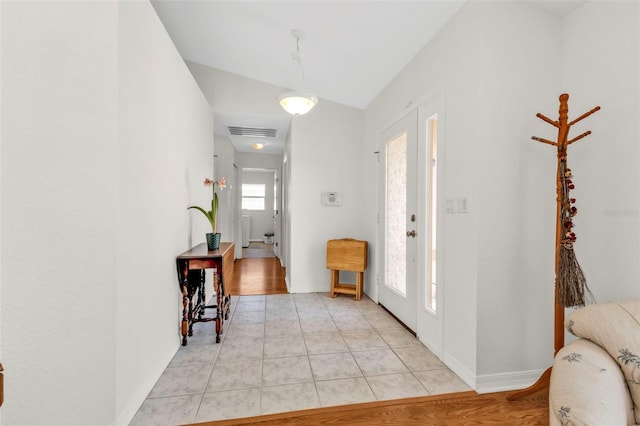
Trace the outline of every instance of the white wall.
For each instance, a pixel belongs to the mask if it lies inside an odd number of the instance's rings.
[[[188,67],[211,106],[214,112],[243,112],[263,114],[275,114],[289,116],[279,105],[277,98],[285,89],[280,87],[212,68],[192,62],[186,61]]]
[[[117,71],[118,55],[118,5],[110,2],[76,3],[46,2],[2,2],[2,168],[2,259],[2,361],[6,369],[3,420],[6,424],[107,424],[113,422],[115,413],[116,249],[114,237],[116,222],[115,209],[117,189],[118,87]]]
[[[242,152],[238,152],[236,155],[237,164],[239,168],[273,169],[277,169],[282,166],[283,156],[279,154],[262,154]]]
[[[0,31],[0,99],[3,97],[2,92],[2,74],[3,74],[1,49],[2,43],[2,31]],[[2,240],[2,213],[1,202],[2,198],[0,196],[0,267],[1,269],[2,263],[1,261],[2,257]],[[2,282],[3,276],[0,269],[0,316],[0,320],[2,317]],[[2,144],[0,143],[0,188],[2,188],[2,175],[1,171],[2,159]],[[0,100],[0,141],[3,139],[1,137],[2,133],[2,103]],[[0,364],[2,360],[3,349],[2,351],[2,328],[0,325]],[[2,21],[2,7],[0,7],[0,24]],[[2,413],[0,410],[0,424],[2,424]]]
[[[286,141],[285,142],[285,152],[283,155],[283,163],[281,175],[282,179],[282,188],[281,192],[282,200],[282,205],[283,211],[281,221],[282,241],[287,243],[281,247],[280,256],[282,266],[288,268],[290,256],[290,244],[289,246],[291,229],[291,207],[289,201],[289,194],[291,193],[290,176],[290,169],[288,156],[287,152],[290,150],[291,140],[291,133],[289,133]],[[290,290],[289,277],[286,273],[285,276],[285,280],[287,285],[287,289]]]
[[[592,135],[572,145],[568,161],[574,173],[575,191],[579,213],[575,218],[577,241],[575,248],[578,259],[586,275],[589,286],[599,302],[617,301],[640,297],[639,243],[640,191],[639,159],[640,155],[640,4],[636,2],[587,2],[563,22],[562,75],[563,91],[569,94],[570,117],[576,117],[597,105],[602,109],[575,126],[570,135],[576,136],[587,130],[592,130]]]
[[[363,141],[363,111],[326,101],[321,101],[309,114],[293,119],[288,156],[290,171],[289,183],[290,222],[290,257],[287,271],[292,292],[315,292],[328,291],[330,287],[330,276],[326,266],[326,242],[331,239],[342,238],[352,238],[370,241],[374,234],[367,233],[362,218],[369,214],[364,205],[364,192],[368,190],[368,185],[374,186],[373,180],[367,184],[363,179],[362,170],[367,153]],[[340,193],[342,205],[338,206],[321,206],[321,192],[335,191]]]
[[[482,39],[479,94],[480,165],[477,171],[479,223],[478,278],[478,388],[491,390],[509,386],[503,375],[509,373],[516,375],[532,371],[529,381],[534,382],[543,370],[552,364],[553,353],[553,309],[556,151],[550,146],[531,141],[532,135],[555,139],[558,130],[536,118],[535,113],[543,111],[557,119],[560,76],[556,67],[538,67],[542,63],[558,64],[560,60],[561,19],[527,4],[487,2],[482,7],[484,29]]]
[[[224,177],[226,181],[227,186],[223,191],[218,190],[219,204],[217,228],[222,235],[222,241],[236,241],[235,225],[234,211],[233,207],[235,192],[239,191],[239,183],[235,181],[235,152],[231,141],[226,136],[214,135],[214,153],[216,157],[214,164],[216,168],[215,173],[215,179],[219,180]]]
[[[208,107],[148,2],[2,2],[2,194],[2,258],[2,361],[8,371],[2,421],[7,424],[94,425],[127,423],[179,346],[179,296],[174,257],[189,247],[192,233],[199,236],[204,230],[190,221],[185,207],[195,200],[190,193],[212,169],[212,123]]]
[[[444,197],[469,197],[470,214],[447,214],[444,219],[444,281],[445,361],[470,383],[489,387],[502,380],[501,374],[540,369],[551,361],[551,323],[553,296],[553,185],[551,189],[550,219],[534,215],[525,208],[545,192],[535,185],[548,180],[554,182],[553,164],[546,165],[529,156],[531,131],[536,128],[536,109],[556,100],[560,77],[556,69],[537,66],[541,63],[554,63],[559,57],[560,20],[519,3],[493,2],[469,2],[367,108],[365,122],[368,151],[378,150],[378,133],[420,103],[420,99],[437,92],[444,97],[445,108]],[[369,160],[366,171],[371,181],[378,166]],[[368,208],[375,209],[377,200],[368,196]],[[533,252],[540,247],[547,248],[546,252]],[[545,282],[550,295],[543,295]],[[375,228],[375,219],[370,219],[369,226]],[[551,152],[549,162],[555,158]]]
[[[205,234],[211,230],[208,221],[198,212],[185,210],[190,205],[210,206],[211,190],[203,185],[204,177],[213,177],[213,118],[208,104],[174,46],[151,5],[146,2],[120,2],[119,25],[119,118],[118,175],[119,187],[117,204],[117,280],[118,284],[117,317],[116,411],[120,425],[129,421],[179,347],[179,329],[182,306],[175,266],[175,257],[192,246],[205,241]]]
[[[445,360],[481,391],[520,387],[532,383],[551,362],[553,353],[553,304],[556,153],[552,147],[528,140],[532,135],[555,139],[554,129],[534,116],[538,112],[557,119],[559,94],[570,92],[570,119],[600,104],[604,109],[574,128],[573,137],[590,128],[594,134],[570,147],[570,160],[577,182],[576,196],[580,212],[576,219],[578,238],[576,252],[598,301],[619,300],[638,296],[638,221],[639,102],[639,3],[630,2],[587,2],[564,20],[522,2],[469,2],[368,107],[365,116],[367,151],[377,149],[379,131],[418,104],[415,100],[438,89],[444,95],[446,104],[445,197],[469,196],[471,212],[467,215],[446,215],[443,234],[445,239],[444,303],[445,317]],[[372,178],[378,169],[374,161],[366,161],[365,172]],[[376,207],[375,196],[367,195],[367,206]],[[370,218],[368,227],[377,226]]]

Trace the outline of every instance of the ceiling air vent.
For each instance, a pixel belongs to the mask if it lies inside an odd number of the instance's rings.
[[[258,137],[263,138],[267,137],[274,138],[277,136],[277,129],[263,128],[246,127],[236,126],[228,126],[228,129],[231,135],[237,136]]]

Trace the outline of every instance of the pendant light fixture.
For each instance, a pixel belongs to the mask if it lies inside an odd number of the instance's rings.
[[[291,53],[294,60],[297,70],[297,91],[292,91],[286,92],[279,96],[279,102],[283,109],[291,115],[298,116],[308,113],[318,102],[318,98],[314,95],[304,91],[304,87],[302,63],[302,54],[300,51],[300,40],[305,39],[305,34],[300,30],[294,29],[290,32],[296,40],[296,50]]]

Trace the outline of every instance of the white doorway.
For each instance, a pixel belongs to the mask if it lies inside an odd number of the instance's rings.
[[[377,285],[379,302],[410,329],[416,333],[417,327],[417,224],[417,189],[416,185],[417,149],[417,112],[413,111],[380,134],[380,165],[382,169],[382,201],[380,223],[382,266],[381,282]]]
[[[443,181],[444,171],[442,167],[444,154],[444,101],[440,95],[436,95],[381,133],[379,138],[381,183],[379,232],[381,245],[380,256],[381,271],[378,286],[378,299],[381,304],[415,333],[419,339],[441,359],[443,358],[444,336],[444,293],[442,236],[443,220]]]
[[[279,170],[267,168],[242,168],[240,188],[240,214],[242,222],[242,234],[243,247],[245,246],[244,242],[266,244],[277,258],[279,253],[277,249],[280,245],[280,223],[278,206],[280,202],[281,192],[279,185]]]

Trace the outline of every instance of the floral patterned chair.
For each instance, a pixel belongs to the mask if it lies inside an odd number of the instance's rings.
[[[609,303],[590,305],[574,312],[568,317],[565,323],[566,328],[579,339],[567,345],[556,354],[552,370],[549,394],[550,425],[611,425],[633,425],[640,424],[640,300],[632,300],[620,303]]]

